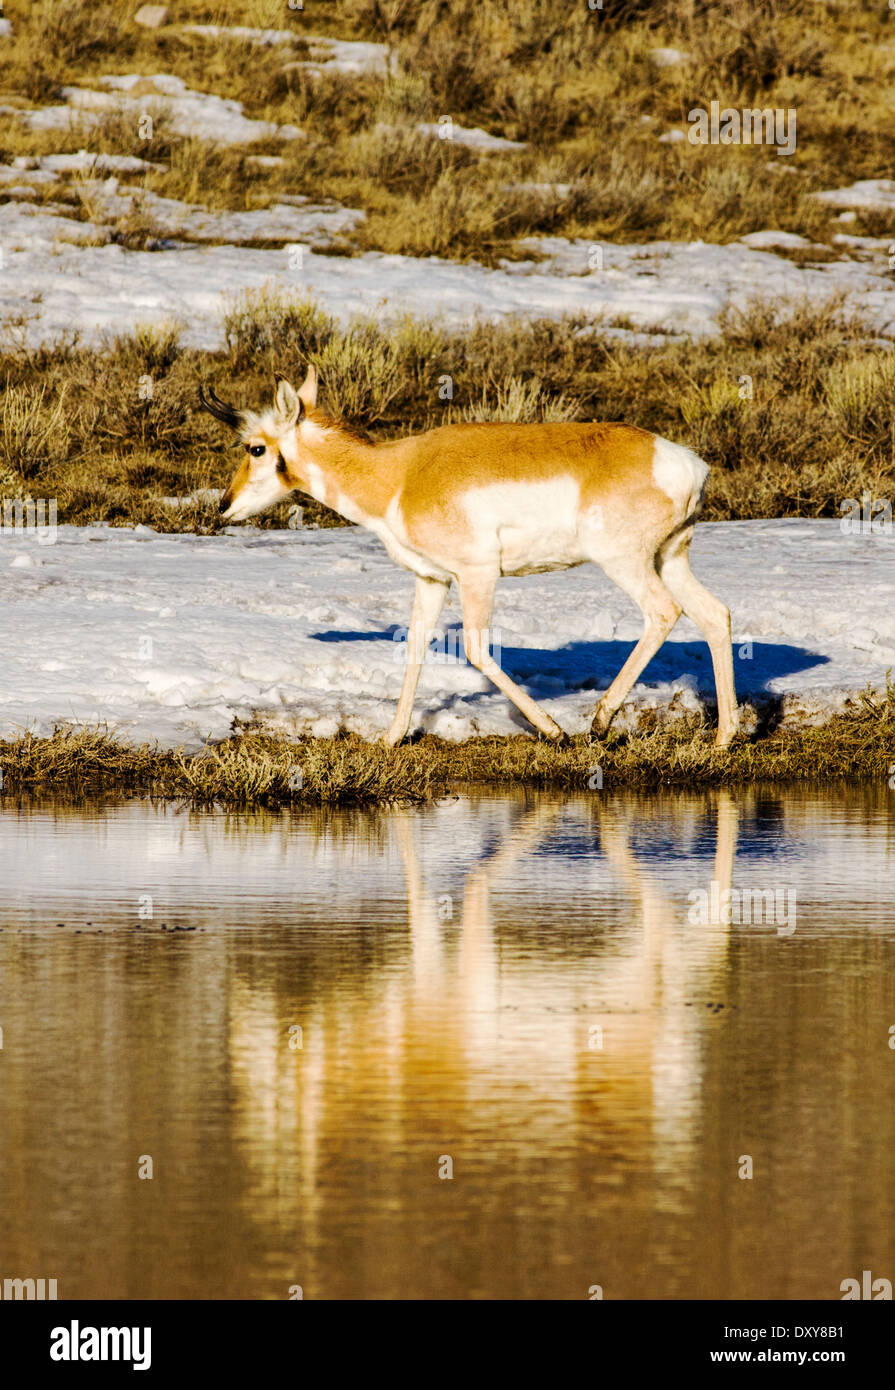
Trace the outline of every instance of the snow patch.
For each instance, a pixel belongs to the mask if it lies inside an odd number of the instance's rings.
[[[419,133],[427,137],[438,138],[485,152],[519,150],[527,148],[526,142],[513,141],[507,138],[493,135],[481,128],[468,128],[451,121],[447,123],[417,123],[416,128]]]
[[[95,153],[83,149],[75,154],[24,155],[16,157],[12,162],[12,168],[18,170],[50,171],[55,174],[91,172],[98,174],[119,174],[155,172],[166,172],[168,165],[150,161],[135,156]]]
[[[230,145],[238,145],[269,138],[292,139],[303,137],[303,132],[297,127],[246,118],[241,102],[190,89],[181,78],[168,74],[128,75],[100,77],[100,85],[111,90],[101,91],[91,88],[66,86],[61,89],[66,105],[27,109],[6,105],[0,106],[0,113],[15,115],[34,130],[74,130],[80,127],[87,129],[97,124],[109,113],[122,113],[136,119],[145,114],[165,116],[175,134]]]
[[[885,212],[895,212],[895,180],[885,179],[861,180],[849,186],[834,190],[829,190],[813,193],[808,196],[826,205],[850,209],[861,209]]]
[[[749,233],[740,238],[741,243],[755,249],[763,250],[784,249],[827,249],[818,246],[802,235],[781,230],[768,229]]]
[[[887,243],[856,249],[853,256],[821,265],[800,267],[784,257],[737,242],[725,246],[703,243],[596,244],[586,240],[531,236],[517,244],[531,259],[503,262],[496,270],[472,263],[369,252],[353,257],[328,257],[302,244],[350,230],[362,213],[283,197],[274,209],[244,213],[217,213],[144,194],[144,205],[183,238],[223,241],[290,240],[281,251],[221,245],[209,249],[182,245],[149,253],[111,245],[107,225],[74,221],[63,206],[0,204],[0,238],[4,251],[4,273],[0,280],[0,319],[27,314],[27,343],[36,347],[77,330],[85,341],[130,330],[135,322],[176,317],[183,323],[185,345],[216,350],[223,346],[222,317],[228,305],[241,291],[269,286],[281,292],[315,296],[325,310],[345,324],[357,315],[384,318],[424,312],[454,326],[482,319],[581,317],[605,331],[647,342],[660,333],[714,336],[724,308],[745,306],[758,291],[768,299],[822,302],[841,292],[881,338],[895,337],[895,287],[888,268]],[[125,213],[117,186],[98,193],[112,216]],[[31,177],[50,177],[49,170],[32,170]],[[302,218],[294,221],[289,209],[297,205]],[[610,328],[615,318],[624,320],[624,328]]]
[[[663,68],[677,66],[691,62],[691,57],[688,53],[669,47],[658,47],[650,50],[650,60],[657,68]]]
[[[253,46],[266,47],[301,44],[308,50],[308,59],[287,64],[288,68],[303,68],[318,74],[322,72],[337,72],[353,75],[367,74],[384,75],[395,65],[395,55],[390,55],[387,45],[373,42],[340,40],[325,36],[300,34],[296,31],[210,24],[186,24],[181,31],[209,39],[246,43]]]
[[[372,42],[340,40],[328,37],[311,35],[305,37],[310,59],[297,62],[295,66],[317,74],[336,72],[348,75],[385,75],[396,68],[396,55],[389,52],[387,45]]]
[[[159,232],[185,237],[192,241],[215,241],[235,245],[259,241],[303,242],[306,238],[320,245],[350,231],[364,220],[365,213],[336,204],[323,205],[304,198],[294,198],[294,204],[279,202],[265,209],[238,211],[209,210],[139,189],[121,189],[115,179],[104,182],[86,181],[80,186],[89,199],[100,223],[115,222],[137,214],[150,222]]]
[[[187,24],[182,26],[182,32],[189,33],[206,38],[235,42],[245,42],[256,46],[269,47],[294,43],[298,40],[299,36],[290,31],[267,28],[255,28],[247,26],[227,26],[212,24]]]
[[[414,577],[392,564],[374,537],[357,529],[270,531],[242,526],[212,538],[125,528],[60,526],[53,544],[37,544],[37,534],[0,528],[0,643],[5,655],[0,695],[0,737],[14,737],[26,727],[47,735],[57,723],[105,725],[125,737],[199,750],[207,737],[223,738],[238,718],[293,732],[346,729],[374,737],[390,724],[403,675],[401,631],[410,622]],[[784,718],[795,723],[822,720],[869,683],[882,687],[895,658],[895,539],[843,534],[836,520],[698,524],[693,545],[693,570],[733,611],[735,675],[741,700],[779,700]],[[642,618],[633,603],[594,566],[500,582],[492,626],[500,635],[501,663],[571,733],[587,728],[595,704],[642,633]],[[456,739],[528,728],[508,701],[471,667],[443,657],[460,649],[454,640],[436,647],[423,669],[414,725]],[[704,639],[683,619],[638,683],[621,717],[623,725],[646,706],[664,709],[677,692],[685,706],[712,700],[712,666]],[[456,593],[450,594],[441,631],[461,623]],[[862,594],[861,629],[855,630],[853,597]]]

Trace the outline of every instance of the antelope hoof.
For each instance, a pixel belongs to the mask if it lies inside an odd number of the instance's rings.
[[[739,727],[739,716],[738,712],[731,723],[723,727],[719,725],[715,741],[715,748],[722,749],[728,747],[738,731]]]
[[[600,742],[607,735],[610,725],[612,716],[604,713],[599,710],[595,714],[590,727],[590,742]]]
[[[572,746],[572,741],[570,736],[564,730],[560,729],[558,733],[549,737],[554,746],[561,748],[568,748]]]

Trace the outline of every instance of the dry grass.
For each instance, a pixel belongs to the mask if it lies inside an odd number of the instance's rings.
[[[6,794],[51,790],[91,796],[105,789],[208,805],[367,804],[422,801],[476,786],[594,788],[599,767],[603,790],[658,786],[699,787],[789,781],[880,780],[888,775],[895,738],[895,686],[883,696],[865,694],[821,728],[785,729],[737,740],[727,751],[714,749],[711,732],[699,717],[686,717],[665,725],[631,734],[611,734],[597,745],[578,737],[565,749],[524,736],[479,738],[458,745],[428,736],[411,745],[392,750],[348,734],[334,739],[289,741],[249,733],[192,756],[123,744],[102,731],[59,731],[44,740],[29,736],[0,744],[0,762]]]
[[[481,422],[499,421],[515,423],[558,422],[574,419],[578,414],[580,403],[563,395],[552,398],[544,393],[541,381],[536,378],[526,380],[518,376],[510,376],[501,381],[491,377],[482,388],[481,398],[460,409],[459,418],[466,421]]]
[[[2,98],[28,105],[56,101],[64,83],[89,84],[110,72],[174,72],[198,89],[241,100],[249,116],[301,124],[307,139],[235,149],[173,136],[162,117],[144,140],[130,120],[110,114],[87,136],[90,149],[137,155],[169,165],[134,184],[168,196],[238,209],[264,206],[285,192],[339,198],[369,214],[347,247],[495,261],[530,232],[628,240],[654,237],[726,239],[769,226],[829,238],[834,213],[809,199],[812,190],[861,177],[895,177],[888,94],[895,72],[895,11],[810,0],[767,0],[759,25],[747,0],[634,0],[597,11],[534,0],[499,7],[470,0],[343,0],[292,12],[278,0],[178,0],[169,26],[154,32],[132,24],[132,7],[105,0],[6,0],[14,35],[3,46]],[[718,342],[635,349],[586,322],[486,325],[461,334],[424,322],[340,329],[317,304],[261,293],[233,304],[223,356],[183,351],[172,327],[87,351],[71,340],[51,351],[25,352],[22,322],[0,325],[0,494],[55,496],[61,520],[130,522],[207,530],[216,524],[210,504],[166,509],[160,498],[223,487],[233,462],[215,425],[195,410],[197,378],[210,377],[245,404],[266,398],[275,368],[299,377],[310,359],[320,367],[326,406],[379,438],[462,418],[630,420],[692,444],[714,467],[704,513],[710,519],[835,514],[843,497],[895,496],[893,363],[838,306],[760,306],[726,320]],[[660,144],[657,135],[715,96],[730,104],[797,107],[800,143],[792,158],[777,159],[765,148]],[[312,77],[296,68],[307,31],[390,43],[397,61],[390,75]],[[444,116],[528,143],[522,151],[488,154],[420,136],[415,125]],[[295,28],[295,44],[262,51],[185,34],[187,21]],[[79,148],[83,131],[29,133],[14,116],[0,117],[0,157]],[[90,213],[90,189],[75,182],[41,185],[39,198],[69,198],[74,216]],[[691,55],[686,64],[657,70],[649,50],[671,44]],[[137,217],[114,232],[126,245],[142,245],[154,229]],[[895,232],[880,213],[859,214],[851,231]],[[261,172],[247,161],[251,152],[279,153],[286,163]],[[330,524],[336,519],[311,502],[305,518]],[[746,375],[755,383],[751,399],[738,390]],[[283,524],[282,508],[261,524]]]
[[[0,399],[0,470],[5,478],[14,480],[14,485],[20,488],[33,478],[69,457],[77,428],[67,409],[65,386],[48,398],[47,383],[32,385],[8,386]]]
[[[509,254],[518,235],[537,233],[636,240],[701,236],[721,241],[770,226],[828,238],[834,215],[807,195],[834,182],[895,175],[888,94],[895,71],[895,14],[884,5],[865,8],[814,0],[767,0],[759,24],[748,0],[608,4],[602,12],[536,0],[496,7],[471,0],[340,0],[291,12],[284,4],[179,2],[171,25],[155,32],[132,25],[132,8],[107,0],[7,0],[14,38],[4,43],[3,97],[35,104],[51,103],[65,83],[88,84],[111,72],[174,72],[196,88],[243,101],[249,116],[300,124],[308,138],[283,145],[260,141],[254,151],[284,154],[285,166],[260,173],[245,161],[250,149],[221,149],[209,141],[173,139],[162,120],[150,140],[141,140],[132,122],[111,117],[89,135],[90,147],[163,159],[170,170],[146,176],[145,187],[171,196],[239,209],[264,206],[282,192],[334,197],[368,211],[368,221],[347,242],[354,247],[492,261]],[[685,128],[687,111],[717,98],[732,106],[797,108],[799,137],[796,154],[779,160],[766,148],[660,144],[658,136],[670,127]],[[390,75],[310,75],[296,67],[308,32],[389,42],[397,60]],[[415,125],[444,116],[525,142],[524,150],[494,155],[419,136]],[[185,34],[179,25],[192,21],[294,28],[296,44],[262,51]],[[12,117],[1,117],[0,156],[79,147],[83,132],[30,134]],[[685,50],[689,62],[657,70],[649,51],[664,44]],[[507,185],[547,182],[571,185],[565,197],[508,191]],[[859,214],[854,230],[893,231],[870,213]]]
[[[238,405],[256,407],[270,400],[275,369],[300,380],[309,360],[319,365],[324,406],[378,440],[460,419],[560,420],[569,418],[631,421],[696,448],[712,467],[703,515],[711,520],[782,516],[840,516],[840,503],[869,489],[879,498],[895,498],[895,357],[868,342],[871,331],[846,314],[841,303],[773,305],[757,300],[748,310],[726,316],[719,339],[696,343],[673,339],[651,349],[626,343],[581,320],[484,323],[462,333],[410,317],[381,327],[369,322],[342,329],[312,301],[257,294],[238,301],[228,320],[228,351],[215,355],[180,348],[176,325],[140,329],[97,350],[68,345],[30,352],[0,334],[0,496],[56,497],[60,522],[142,523],[170,530],[212,530],[218,523],[210,500],[173,509],[160,499],[225,487],[234,466],[229,437],[197,407],[197,383],[206,378]],[[305,522],[341,525],[340,519],[308,498]],[[286,525],[285,505],[258,521],[263,526]]]

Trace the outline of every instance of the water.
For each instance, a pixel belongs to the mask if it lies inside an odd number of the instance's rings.
[[[3,801],[0,824],[0,1277],[55,1277],[61,1298],[287,1298],[299,1285],[305,1298],[587,1298],[597,1284],[606,1298],[838,1298],[844,1278],[895,1277],[895,1038],[893,820],[895,793],[882,788],[691,795],[472,798],[394,812],[201,813],[131,801],[89,807]],[[729,887],[761,890],[770,921],[719,921]]]

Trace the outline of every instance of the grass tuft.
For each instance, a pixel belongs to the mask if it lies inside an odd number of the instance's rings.
[[[628,788],[742,786],[763,782],[878,781],[888,776],[895,752],[895,684],[882,693],[864,692],[826,723],[818,727],[780,728],[769,734],[738,737],[728,750],[717,750],[703,718],[691,715],[656,727],[633,733],[612,733],[595,745],[579,735],[565,748],[524,736],[478,738],[455,744],[428,735],[395,750],[348,734],[329,739],[291,740],[250,732],[193,755],[125,744],[103,730],[57,730],[48,738],[24,737],[0,743],[2,786],[7,795],[52,790],[90,797],[104,790],[180,800],[199,805],[270,806],[313,804],[363,805],[426,801],[444,794],[485,786],[493,788],[551,787],[594,791]]]
[[[617,338],[616,330],[578,316],[559,321],[479,323],[458,331],[429,320],[361,321],[342,327],[312,299],[269,291],[245,295],[233,304],[227,319],[228,350],[215,355],[182,347],[175,324],[146,325],[97,349],[70,342],[29,352],[12,330],[0,350],[0,492],[13,497],[19,487],[56,500],[60,522],[144,523],[174,530],[215,527],[211,511],[164,508],[159,499],[226,487],[234,465],[229,435],[198,409],[197,382],[209,379],[225,398],[253,409],[271,402],[275,370],[300,382],[310,361],[319,368],[324,407],[376,439],[392,438],[457,420],[602,420],[631,422],[691,446],[712,466],[703,515],[708,520],[785,516],[841,516],[840,502],[870,489],[877,498],[895,498],[895,354],[874,342],[873,330],[846,312],[839,298],[822,304],[756,302],[724,318],[720,337],[706,341],[669,339],[649,348]],[[311,499],[300,498],[309,523],[340,525],[342,520]],[[262,526],[286,525],[286,506],[258,519]]]

